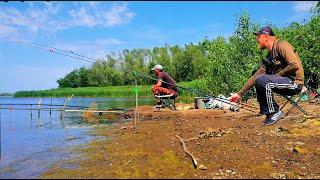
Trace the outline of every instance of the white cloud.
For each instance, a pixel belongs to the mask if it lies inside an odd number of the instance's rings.
[[[98,25],[100,25],[106,27],[110,27],[129,23],[133,18],[135,14],[131,12],[128,8],[126,3],[121,4],[123,5],[115,4],[110,8],[112,9],[103,9],[99,8],[96,6],[90,5],[94,7],[93,8],[87,7],[81,7],[80,10],[71,10],[68,12],[69,14],[72,18],[68,24],[70,24],[73,26],[83,26],[92,27]]]
[[[305,12],[309,12],[311,8],[315,6],[317,3],[317,1],[301,1],[297,2],[294,2],[294,6],[293,7],[294,11],[298,13]]]
[[[2,25],[19,26],[23,26],[32,25],[31,20],[32,19],[29,19],[21,13],[21,12],[14,8],[6,8],[8,9],[3,9],[0,11],[0,15],[1,23]]]
[[[0,34],[1,34],[0,38],[8,39],[10,40],[14,39],[18,39],[22,37],[33,37],[37,35],[40,30],[44,30],[45,31],[54,29],[51,25],[53,21],[49,19],[58,11],[50,5],[43,9],[35,8],[34,3],[30,4],[29,2],[29,7],[23,11],[15,8],[9,7],[5,8],[5,7],[0,8],[0,27],[6,27],[4,29],[0,28]],[[9,31],[14,33],[12,34],[7,32]]]
[[[11,34],[13,31],[15,36],[21,36],[37,35],[40,31],[46,33],[55,33],[55,32],[76,27],[92,27],[97,26],[110,27],[129,23],[133,18],[135,14],[127,7],[127,3],[114,3],[111,7],[97,6],[97,2],[82,3],[78,3],[72,6],[71,9],[66,12],[61,10],[66,7],[60,2],[47,2],[39,3],[31,2],[23,5],[27,5],[24,9],[20,9],[13,7],[0,6],[0,28],[0,38],[12,38]]]
[[[43,2],[47,5],[47,9],[44,10],[48,12],[46,13],[53,14],[54,14],[54,15],[58,13],[58,12],[61,8],[61,4],[55,4],[52,2]]]
[[[104,21],[105,21],[107,25],[113,26],[117,25],[124,24],[128,23],[134,17],[134,13],[130,12],[128,8],[127,9],[127,4],[122,4],[124,5],[117,6],[113,6],[111,10],[106,12],[105,13]]]
[[[88,1],[88,4],[93,7],[97,7],[97,6],[99,3],[99,1]]]
[[[301,22],[309,18],[310,18],[310,11],[312,7],[316,6],[317,2],[318,1],[300,1],[302,2],[294,1],[293,4],[292,8],[294,12],[290,17],[286,20],[288,24],[292,23],[293,22]]]
[[[80,10],[73,10],[69,11],[69,13],[72,18],[72,19],[69,24],[72,26],[85,26],[89,27],[96,26],[98,23],[99,25],[99,19],[96,18],[94,14],[89,13],[88,10],[83,7],[81,7]]]
[[[120,45],[125,43],[124,41],[114,38],[110,38],[106,39],[100,39],[95,41],[96,44],[101,45],[111,45],[109,46],[114,45]]]
[[[0,24],[0,38],[3,38],[11,36],[17,36],[18,32],[17,29],[16,29],[13,27],[2,24]]]

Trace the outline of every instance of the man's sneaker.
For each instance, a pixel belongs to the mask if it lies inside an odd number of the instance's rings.
[[[162,104],[158,105],[154,105],[154,108],[158,109],[162,108]]]
[[[153,106],[155,109],[155,111],[160,111],[160,109],[166,107],[162,104],[158,105],[159,104]]]
[[[264,127],[265,126],[271,125],[275,123],[282,118],[286,117],[285,116],[283,112],[281,111],[277,111],[279,112],[273,113],[268,115],[266,119],[263,123]]]

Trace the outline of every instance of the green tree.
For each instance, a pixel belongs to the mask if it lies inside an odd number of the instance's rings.
[[[79,71],[77,70],[78,69],[74,70],[68,74],[63,78],[59,78],[57,81],[57,82],[61,88],[68,87],[73,87],[71,88],[80,87],[81,85],[81,79],[79,75]]]
[[[89,86],[88,75],[88,71],[85,67],[81,67],[78,71],[78,73],[80,80],[80,87],[85,87]]]
[[[177,45],[170,47],[171,56],[172,62],[172,67],[173,73],[171,74],[176,81],[179,82],[183,80],[181,76],[180,78],[181,65],[180,64],[182,60],[183,62],[184,56],[183,49]]]

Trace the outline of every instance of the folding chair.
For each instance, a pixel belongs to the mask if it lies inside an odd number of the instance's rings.
[[[168,107],[170,110],[175,111],[176,111],[175,100],[176,97],[178,97],[173,95],[175,94],[171,94],[169,95],[155,95],[155,97],[160,98],[160,102],[166,107]],[[156,108],[157,112],[158,110],[159,112],[161,107]]]
[[[306,111],[297,104],[300,102],[300,101],[303,95],[305,95],[308,90],[304,85],[300,93],[296,95],[292,96],[281,95],[287,100],[286,103],[279,109],[281,110],[286,106],[289,101],[292,105],[292,106],[287,112],[286,114],[285,112],[285,116],[287,116],[291,110],[292,110],[294,106],[295,107],[299,110],[305,114],[303,115],[308,115]],[[296,97],[297,96],[299,97]]]

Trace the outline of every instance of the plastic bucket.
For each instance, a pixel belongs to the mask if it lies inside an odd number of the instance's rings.
[[[194,102],[195,109],[206,109],[205,102],[206,101],[210,100],[206,97],[195,97]]]

